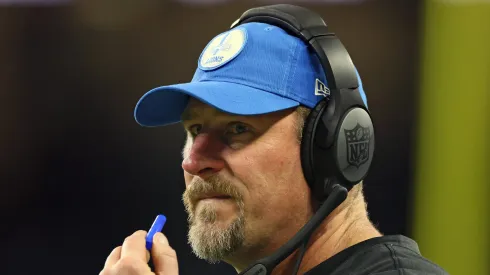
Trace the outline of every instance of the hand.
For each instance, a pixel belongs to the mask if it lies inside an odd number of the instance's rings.
[[[146,243],[145,238],[148,232],[141,230],[134,233],[130,236],[126,238],[122,246],[117,247],[111,252],[106,261],[103,269],[99,275],[178,275],[178,263],[175,250],[170,247],[167,239],[163,234],[159,232],[154,235],[151,253],[155,269],[153,273],[148,265],[150,254],[146,249]]]

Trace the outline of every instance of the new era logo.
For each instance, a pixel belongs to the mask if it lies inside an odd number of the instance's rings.
[[[330,96],[330,91],[328,87],[318,79],[316,79],[315,90],[315,95],[319,96],[323,96],[325,97]]]

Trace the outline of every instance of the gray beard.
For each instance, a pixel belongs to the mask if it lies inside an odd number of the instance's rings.
[[[243,245],[245,237],[244,228],[245,221],[244,223],[243,211],[240,211],[238,217],[233,220],[225,229],[216,224],[217,213],[213,206],[204,206],[194,218],[189,220],[189,224],[188,241],[192,248],[193,252],[198,258],[203,259],[210,263],[216,263],[229,257]],[[239,210],[243,209],[241,206]]]
[[[186,211],[188,215],[189,230],[188,235],[188,243],[191,245],[193,252],[198,258],[203,259],[211,263],[216,263],[230,256],[240,248],[244,243],[245,231],[244,205],[241,195],[238,191],[230,182],[218,177],[212,177],[205,181],[200,178],[195,178],[193,182],[183,194],[183,200]],[[207,204],[200,207],[196,214],[196,200],[199,195],[211,191],[218,192],[224,194],[230,195],[237,205],[239,210],[236,218],[225,228],[221,228],[217,221],[218,216],[214,204]]]

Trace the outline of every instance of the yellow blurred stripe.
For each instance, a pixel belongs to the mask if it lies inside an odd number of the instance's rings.
[[[421,70],[421,88],[419,98],[419,130],[417,138],[416,181],[414,200],[413,236],[419,243],[422,253],[445,268],[452,275],[490,274],[490,181],[489,177],[490,161],[490,1],[426,0],[424,6]]]

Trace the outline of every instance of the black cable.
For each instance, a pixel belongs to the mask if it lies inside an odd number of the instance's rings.
[[[301,264],[303,258],[305,254],[307,249],[308,243],[313,232],[310,233],[310,234],[306,236],[304,241],[301,247],[300,253],[298,256],[292,275],[297,275],[297,273]],[[323,204],[323,202],[321,202],[319,206],[320,209]]]
[[[296,262],[295,267],[293,270],[293,275],[297,275],[297,273],[299,269],[301,263],[305,253],[306,252],[309,239],[310,236],[308,236],[305,240],[301,248],[300,253]]]

